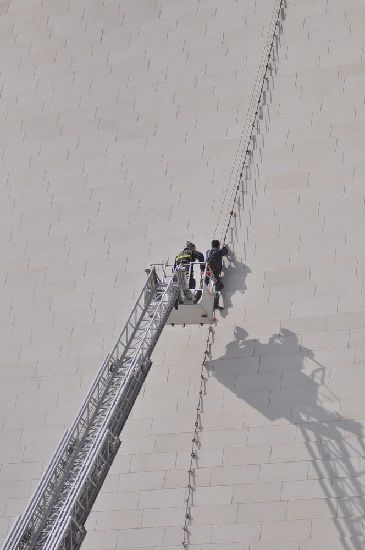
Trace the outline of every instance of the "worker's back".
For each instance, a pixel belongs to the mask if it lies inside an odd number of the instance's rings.
[[[210,266],[214,273],[219,275],[222,270],[223,264],[223,256],[228,255],[228,250],[224,245],[221,249],[214,247],[207,251],[206,256],[206,260],[209,266]]]

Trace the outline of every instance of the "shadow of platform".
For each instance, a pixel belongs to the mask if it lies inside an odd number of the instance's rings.
[[[282,329],[279,334],[273,334],[266,344],[250,338],[243,328],[236,326],[233,340],[227,344],[225,355],[207,363],[209,376],[213,376],[247,405],[246,409],[252,411],[255,419],[253,426],[291,425],[296,427],[298,442],[304,443],[305,449],[298,460],[309,460],[308,480],[315,480],[321,489],[319,498],[325,498],[339,538],[343,541],[343,549],[364,549],[363,520],[365,513],[365,481],[356,465],[356,460],[365,456],[362,423],[342,418],[340,403],[325,383],[325,368],[317,362],[313,351],[300,345],[299,336],[287,329]],[[291,459],[283,457],[282,462],[287,462]]]

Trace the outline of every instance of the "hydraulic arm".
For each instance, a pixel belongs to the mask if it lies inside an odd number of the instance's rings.
[[[163,278],[158,277],[155,265],[146,270],[148,276],[121,334],[113,349],[102,365],[72,426],[64,435],[22,517],[17,520],[4,545],[4,550],[78,550],[86,534],[85,523],[120,445],[119,437],[151,366],[151,354],[170,315],[175,306],[187,307],[186,322],[195,323],[193,312],[198,310],[200,322],[206,321],[208,314],[201,315],[201,305],[192,305],[191,294],[187,285],[187,270],[178,268],[172,275],[166,275],[165,267],[162,268]],[[205,273],[202,277],[202,303],[210,302],[213,315],[213,278]]]
[[[151,365],[150,357],[167,319],[179,296],[179,287],[176,276],[162,282],[157,275],[156,268],[152,267],[126,324],[111,354],[107,356],[71,428],[66,432],[49,465],[33,497],[23,515],[14,526],[4,546],[4,550],[26,549],[59,550],[75,550],[79,548],[86,534],[84,524],[120,445],[119,436]]]

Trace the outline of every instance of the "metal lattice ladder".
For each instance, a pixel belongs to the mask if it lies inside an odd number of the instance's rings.
[[[151,365],[150,356],[173,309],[184,302],[188,293],[186,271],[178,268],[172,275],[166,276],[166,269],[162,267],[163,276],[159,277],[156,269],[157,264],[146,270],[148,276],[114,349],[106,358],[72,426],[64,435],[54,455],[22,517],[18,519],[5,542],[3,550],[78,550],[86,534],[84,525],[120,445],[120,434],[143,384]],[[204,285],[203,294],[212,294],[208,285]]]

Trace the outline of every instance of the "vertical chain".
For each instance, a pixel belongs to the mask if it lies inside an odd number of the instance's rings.
[[[203,408],[203,398],[205,391],[205,386],[207,381],[206,370],[207,361],[211,356],[211,346],[213,341],[214,329],[212,323],[209,326],[207,339],[200,372],[200,383],[194,425],[194,431],[192,441],[188,474],[188,481],[185,505],[185,517],[183,531],[183,540],[182,545],[184,549],[188,548],[190,533],[189,527],[192,521],[191,510],[193,503],[194,480],[195,468],[194,463],[198,455],[198,451],[200,446],[200,439],[199,435],[201,431],[201,415]]]
[[[278,0],[276,8],[275,7],[269,28],[269,35],[265,44],[262,58],[256,78],[250,106],[244,125],[248,132],[243,149],[244,150],[240,160],[238,160],[238,155],[243,139],[242,134],[234,162],[240,162],[239,180],[233,189],[229,201],[230,206],[226,219],[228,218],[225,229],[221,236],[221,241],[225,242],[236,206],[239,191],[244,183],[244,170],[248,167],[253,151],[253,135],[257,125],[264,94],[265,81],[269,82],[268,75],[272,68],[272,59],[274,56],[275,41],[278,40],[280,32],[280,21],[282,17],[282,11],[286,4],[286,0]],[[218,217],[214,233],[216,234],[230,185],[228,185]],[[251,110],[253,118],[250,126],[248,122]],[[233,177],[234,168],[233,167],[229,181]],[[260,73],[263,68],[263,73],[260,82]]]
[[[204,355],[201,365],[199,393],[194,426],[188,474],[188,481],[185,505],[185,516],[183,530],[183,540],[182,545],[184,549],[188,548],[190,540],[190,526],[192,522],[192,517],[191,512],[193,503],[194,481],[195,468],[194,463],[198,456],[198,452],[200,445],[200,440],[199,435],[201,431],[201,414],[203,406],[203,398],[206,381],[207,381],[206,372],[207,359],[211,356],[211,345],[213,340],[214,330],[212,324],[210,324]],[[268,74],[272,67],[271,63],[274,52],[274,45],[279,36],[280,21],[283,8],[286,4],[286,0],[279,0],[276,10],[276,18],[274,12],[272,20],[274,22],[271,40],[267,40],[268,51],[259,93],[254,112],[254,114],[239,176],[239,181],[235,188],[228,217],[228,221],[221,240],[224,242],[226,238],[236,206],[239,191],[244,182],[244,171],[248,166],[250,158],[253,152],[250,147],[253,141],[253,135],[258,121],[258,117],[262,103],[264,93],[265,81],[268,81]],[[218,218],[216,230],[219,222],[223,207],[223,204]],[[258,81],[259,75],[257,75],[256,82]]]

